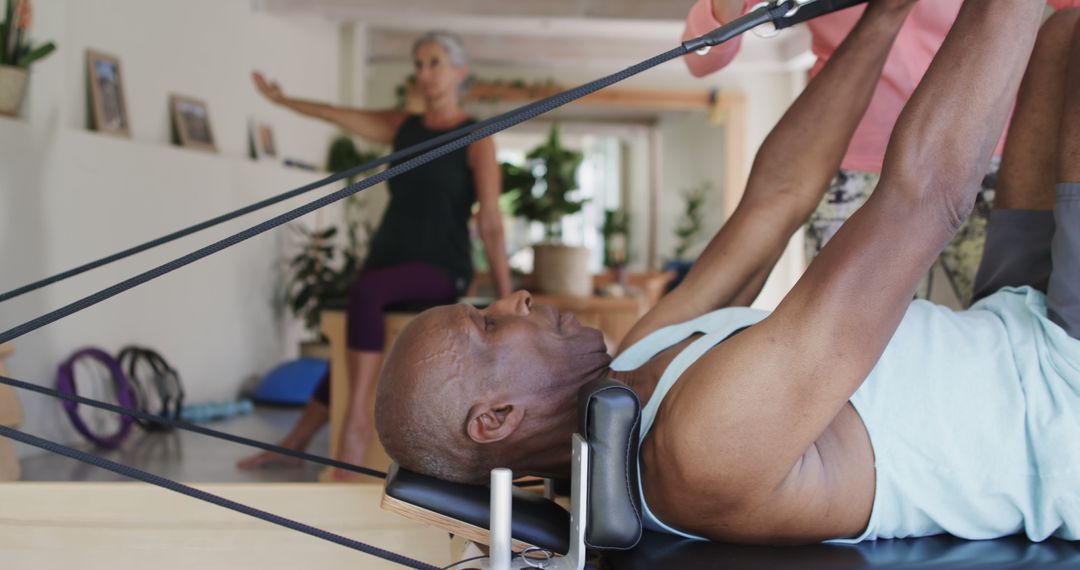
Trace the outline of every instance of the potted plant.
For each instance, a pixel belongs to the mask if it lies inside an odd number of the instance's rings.
[[[313,334],[316,340],[301,343],[301,354],[321,357],[328,352],[319,329],[320,314],[326,307],[339,306],[345,301],[352,283],[361,267],[367,238],[373,234],[374,228],[364,215],[366,203],[358,194],[345,199],[345,241],[341,244],[338,225],[315,231],[291,225],[300,236],[298,251],[288,260],[285,290],[285,303],[295,316],[301,318],[307,330]],[[343,135],[334,139],[328,152],[327,171],[341,172],[378,158],[378,153],[358,151],[350,137]],[[349,177],[348,183],[352,183],[356,177]]]
[[[32,9],[30,0],[6,0],[5,5],[5,19],[0,25],[0,115],[16,116],[21,105],[25,91],[30,65],[53,52],[56,48],[53,41],[34,46],[28,38],[28,31],[32,22]]]
[[[324,309],[346,298],[352,281],[360,267],[360,255],[351,247],[341,247],[334,242],[339,229],[334,226],[319,230],[311,230],[297,226],[292,226],[301,236],[299,251],[288,260],[288,275],[285,293],[285,301],[294,315],[301,318],[306,329],[315,334],[315,344],[322,344],[322,336],[319,332],[320,313]],[[301,353],[311,355],[312,349],[302,342]]]
[[[688,258],[687,253],[694,246],[700,242],[704,227],[704,205],[711,187],[708,182],[704,182],[699,185],[688,189],[683,192],[684,211],[675,229],[676,244],[673,258],[664,264],[664,269],[675,272],[676,276],[669,285],[668,291],[678,285],[689,271],[693,264],[693,260]]]
[[[588,272],[588,249],[581,247],[568,246],[562,243],[561,221],[564,216],[579,212],[586,201],[570,199],[569,195],[577,189],[577,170],[583,159],[582,153],[565,148],[560,143],[558,125],[553,125],[546,141],[526,155],[526,165],[519,167],[505,163],[502,165],[504,191],[515,193],[514,213],[530,221],[542,223],[544,230],[544,242],[534,245],[534,263],[535,285],[540,292],[556,295],[589,296],[592,291],[591,277]]]

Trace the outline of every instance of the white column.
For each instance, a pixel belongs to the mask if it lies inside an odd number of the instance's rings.
[[[368,44],[369,36],[367,24],[356,22],[349,22],[341,25],[340,33],[339,84],[339,102],[343,105],[361,107],[366,99],[366,83],[368,68]]]

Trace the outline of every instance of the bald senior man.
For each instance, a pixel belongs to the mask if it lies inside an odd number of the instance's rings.
[[[1053,536],[1077,540],[1080,523],[1080,148],[1080,51],[1076,11],[1059,12],[1043,25],[1043,0],[968,0],[930,69],[901,115],[889,145],[879,189],[845,225],[772,314],[748,309],[786,244],[818,204],[870,99],[893,40],[914,0],[872,0],[856,27],[779,123],[760,149],[742,202],[680,286],[637,323],[611,361],[600,333],[520,292],[481,310],[463,304],[425,311],[401,334],[384,368],[378,390],[375,426],[388,453],[407,469],[452,481],[483,483],[493,467],[511,467],[517,475],[568,476],[578,387],[603,375],[624,382],[644,401],[639,466],[642,502],[648,526],[676,534],[730,542],[780,544],[952,534],[977,540],[1024,532],[1034,541]],[[1019,88],[1019,101],[1004,157],[999,194],[979,277],[979,302],[957,313],[911,297],[918,282],[969,211]]]

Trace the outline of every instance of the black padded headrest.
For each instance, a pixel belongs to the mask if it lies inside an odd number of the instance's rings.
[[[486,486],[453,483],[409,471],[393,463],[386,478],[384,491],[386,495],[429,511],[484,529],[489,529],[490,519],[490,488]],[[570,524],[570,514],[562,507],[538,494],[514,487],[513,491],[512,518],[512,539],[562,554],[569,552]]]
[[[608,379],[597,379],[583,386],[578,394],[580,432],[589,444],[589,466],[588,503],[585,537],[586,545],[593,548],[622,550],[633,548],[642,536],[641,511],[638,500],[638,474],[637,469],[640,423],[640,402],[635,392],[624,384]]]

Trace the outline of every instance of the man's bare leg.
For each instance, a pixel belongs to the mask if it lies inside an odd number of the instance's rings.
[[[1055,209],[1056,229],[1052,245],[1053,268],[1047,293],[1048,316],[1072,337],[1080,339],[1080,107],[1067,97],[1080,92],[1080,34],[1074,33],[1070,46],[1070,58],[1065,87],[1066,100],[1060,134],[1061,151],[1058,162],[1058,182]]]
[[[1065,101],[1065,86],[1071,41],[1080,19],[1080,10],[1072,9],[1055,13],[1041,29],[1020,90],[1003,157],[995,203],[988,225],[986,245],[975,283],[973,300],[978,300],[1002,288],[1027,285],[1046,292],[1051,272],[1051,241],[1054,234],[1053,208],[1058,169],[1061,124]]]
[[[1029,65],[1019,92],[1017,103],[1005,146],[995,199],[995,209],[1053,210],[1054,205],[1054,184],[1058,181],[1059,167],[1060,129],[1065,103],[1065,84],[1072,38],[1080,17],[1080,9],[1067,9],[1055,13],[1041,28]]]

